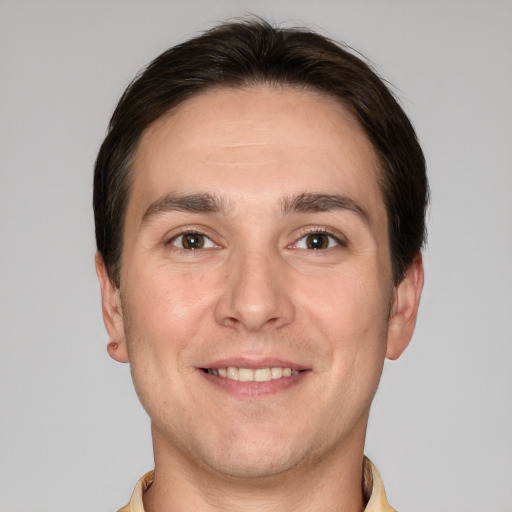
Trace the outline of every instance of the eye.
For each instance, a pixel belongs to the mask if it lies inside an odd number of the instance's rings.
[[[339,240],[338,240],[333,236],[326,233],[318,232],[308,234],[299,239],[295,245],[296,248],[302,249],[315,250],[319,250],[331,248],[340,244]]]
[[[217,247],[212,240],[205,235],[201,233],[193,232],[188,232],[175,237],[171,239],[168,243],[173,246],[179,249],[192,250],[213,248]]]

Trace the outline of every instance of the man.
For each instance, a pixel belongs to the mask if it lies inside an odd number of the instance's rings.
[[[275,29],[261,20],[224,24],[161,55],[131,84],[119,102],[96,163],[94,201],[98,253],[95,259],[102,292],[103,315],[109,336],[108,353],[117,361],[130,363],[136,392],[151,419],[156,469],[141,478],[125,511],[249,510],[390,511],[378,472],[362,454],[370,406],[378,384],[385,358],[398,358],[412,337],[423,283],[422,257],[428,189],[423,155],[409,120],[382,82],[366,64],[343,48],[310,31]]]

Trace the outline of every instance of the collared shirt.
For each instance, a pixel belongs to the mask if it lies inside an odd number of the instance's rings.
[[[364,512],[397,512],[388,504],[384,488],[379,472],[369,459],[365,457],[363,468],[363,492],[367,500],[367,504]],[[143,499],[143,492],[153,483],[154,471],[150,471],[143,476],[138,482],[135,488],[129,503],[117,512],[144,512]]]

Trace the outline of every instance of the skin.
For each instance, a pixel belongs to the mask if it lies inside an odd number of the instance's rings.
[[[104,320],[110,337],[109,354],[118,361],[130,362],[135,388],[152,422],[156,474],[154,482],[144,496],[146,510],[323,510],[361,511],[364,507],[361,489],[363,448],[370,405],[378,384],[385,356],[395,360],[407,346],[413,332],[423,281],[421,255],[415,258],[402,282],[396,288],[392,283],[386,210],[377,183],[378,164],[373,148],[354,118],[336,101],[318,93],[286,87],[260,86],[242,89],[216,89],[194,96],[154,123],[144,133],[134,161],[135,176],[127,211],[119,290],[111,283],[99,254],[96,259],[102,294]],[[265,367],[278,362],[303,370],[284,384],[239,383],[205,374],[201,369],[215,367],[219,361],[241,366]],[[219,211],[183,211],[170,208],[175,198],[206,193],[222,200]],[[341,195],[350,207],[324,206],[293,208],[292,198],[306,194]],[[199,233],[204,248],[194,250],[183,248],[183,230]],[[317,235],[326,248],[307,248]]]

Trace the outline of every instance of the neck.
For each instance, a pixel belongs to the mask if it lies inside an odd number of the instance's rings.
[[[339,511],[362,512],[365,506],[363,494],[363,454],[364,438],[355,443],[347,443],[350,449],[337,448],[321,458],[305,460],[289,470],[267,476],[251,477],[240,477],[222,474],[200,463],[196,463],[175,447],[167,447],[153,428],[153,436],[155,448],[155,477],[153,483],[144,495],[144,504],[145,512],[183,512],[193,510],[200,510],[206,512],[260,512],[279,510],[285,512],[298,512],[316,510],[331,512]]]

